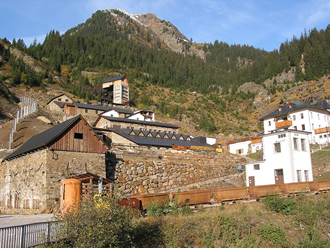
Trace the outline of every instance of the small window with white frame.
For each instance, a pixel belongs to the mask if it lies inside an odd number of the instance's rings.
[[[301,174],[301,170],[297,170],[297,182],[301,182],[302,180]]]
[[[301,149],[302,151],[306,151],[306,146],[305,139],[301,139]]]
[[[305,181],[308,182],[309,180],[309,171],[308,170],[304,170]]]
[[[253,165],[254,169],[255,170],[260,170],[260,164],[255,164]]]
[[[280,153],[281,151],[281,145],[278,141],[277,143],[274,143],[274,148],[276,153]]]
[[[304,119],[304,116],[302,112],[301,115],[301,119]]]
[[[297,120],[296,119],[296,116],[294,114],[293,116],[293,121]]]
[[[268,121],[268,126],[271,126],[271,121]]]
[[[298,138],[293,138],[294,148],[294,150],[298,150]]]

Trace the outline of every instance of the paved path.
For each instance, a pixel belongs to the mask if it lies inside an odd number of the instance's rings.
[[[0,215],[0,228],[7,227],[23,225],[28,224],[41,222],[45,222],[55,220],[53,214],[40,214],[36,215]]]

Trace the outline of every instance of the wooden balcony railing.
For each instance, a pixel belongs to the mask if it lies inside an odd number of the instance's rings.
[[[330,127],[326,127],[317,129],[314,130],[315,134],[325,133],[326,132],[330,132]]]
[[[287,128],[291,126],[292,126],[292,121],[290,120],[284,120],[286,121],[276,122],[275,124],[276,128]]]

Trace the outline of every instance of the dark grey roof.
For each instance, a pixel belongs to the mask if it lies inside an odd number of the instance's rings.
[[[75,105],[79,108],[86,109],[99,110],[104,111],[108,111],[112,109],[109,107],[104,106],[100,105],[83,104],[81,104],[83,103],[74,103],[74,105]]]
[[[316,108],[310,105],[304,103],[300,101],[293,101],[291,107],[291,109],[289,105],[285,104],[286,105],[281,105],[281,111],[278,109],[277,109],[269,114],[266,115],[259,119],[260,121],[270,118],[272,118],[286,116],[293,112],[295,112],[304,109],[316,109]]]
[[[164,127],[177,129],[180,127],[178,126],[167,123],[164,123],[148,121],[144,121],[131,119],[125,118],[119,118],[115,117],[101,116],[104,118],[110,121],[120,122],[136,124],[152,126],[155,126]]]
[[[118,112],[119,113],[128,114],[132,114],[130,115],[134,114],[133,111],[127,109],[117,108],[111,107],[109,111],[112,110],[114,110]]]
[[[60,135],[73,123],[80,118],[82,117],[80,115],[66,121],[43,132],[36,135],[31,138],[19,148],[10,155],[3,159],[5,160],[9,160],[13,158],[27,153],[44,147]]]
[[[165,134],[169,134],[168,133],[161,132],[157,132],[159,133],[161,137],[148,137],[148,133],[154,133],[152,132],[146,132],[144,131],[145,136],[131,135],[130,134],[133,130],[134,134],[136,130],[128,129],[119,129],[115,128],[110,130],[133,142],[139,145],[152,146],[167,147],[171,147],[175,144],[181,146],[187,146],[185,147],[194,146],[202,146],[213,147],[207,143],[203,143],[195,142],[193,138],[192,137],[191,141],[187,140],[180,140],[179,137],[183,135],[179,134],[176,135],[177,139],[163,138]]]
[[[313,105],[314,107],[319,109],[324,110],[330,111],[330,104],[326,101],[322,99],[320,100],[315,104]]]
[[[111,82],[119,80],[121,80],[125,77],[127,76],[123,75],[120,75],[122,76],[119,76],[111,78],[106,79],[101,83],[103,84],[104,83]]]
[[[66,105],[70,107],[76,107],[76,105],[72,103],[66,103],[66,101],[63,105],[65,104]]]
[[[53,102],[61,108],[65,107],[64,106],[64,102],[61,102],[55,101]]]

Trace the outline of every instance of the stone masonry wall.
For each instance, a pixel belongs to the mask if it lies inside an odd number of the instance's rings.
[[[57,151],[41,150],[19,158],[6,162],[1,165],[1,171],[5,180],[1,180],[0,195],[0,209],[2,213],[11,214],[32,214],[44,212],[57,212],[60,201],[60,181],[69,175],[83,173],[87,171],[98,175],[104,177],[106,176],[106,167],[105,154],[85,153],[77,152]]]
[[[122,150],[112,150],[116,155],[116,161],[112,169],[115,174],[115,185],[126,194],[150,193],[154,193],[158,191],[168,190],[169,191],[173,188],[196,182],[237,173],[237,166],[243,163],[242,157],[228,153],[211,153],[188,151],[178,151],[170,149],[158,148],[144,149],[140,148],[140,150],[134,149],[124,151]]]

